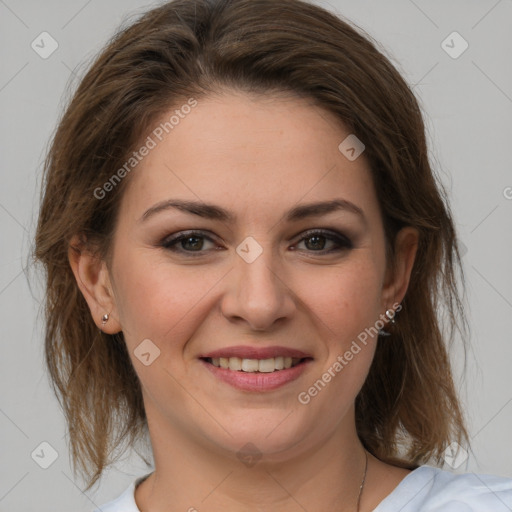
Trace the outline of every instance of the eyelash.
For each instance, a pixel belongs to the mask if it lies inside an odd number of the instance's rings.
[[[330,241],[335,242],[338,248],[317,251],[313,250],[306,251],[323,255],[352,249],[353,245],[350,239],[339,233],[321,229],[312,229],[305,232],[303,236],[298,243],[316,236],[322,236]],[[173,252],[186,255],[188,257],[197,257],[202,255],[205,251],[188,251],[175,247],[182,241],[192,238],[203,238],[214,243],[213,239],[200,231],[187,231],[174,235],[163,240],[160,245],[164,248]]]

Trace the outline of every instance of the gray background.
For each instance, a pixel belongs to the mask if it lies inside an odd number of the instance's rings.
[[[464,258],[470,305],[471,341],[466,380],[461,380],[462,359],[460,349],[453,352],[457,380],[467,412],[473,448],[468,460],[458,471],[495,473],[512,477],[512,389],[511,382],[512,340],[510,324],[512,313],[512,233],[512,173],[510,152],[512,137],[512,0],[456,1],[427,0],[361,1],[334,1],[317,3],[343,14],[380,41],[419,97],[425,111],[432,159],[449,190],[458,230],[466,248]],[[2,144],[0,204],[0,309],[2,329],[0,420],[0,511],[87,511],[121,493],[136,476],[148,472],[139,457],[128,452],[122,464],[105,473],[100,486],[83,494],[84,483],[72,476],[62,413],[50,391],[43,363],[41,316],[37,312],[43,292],[32,270],[23,271],[35,226],[43,158],[70,87],[74,87],[85,66],[128,15],[156,4],[133,0],[72,0],[66,1],[0,0],[0,104],[1,108],[0,133]],[[60,46],[48,59],[42,59],[30,46],[43,30],[49,32]],[[455,60],[446,53],[440,43],[455,30],[469,43],[469,48]],[[57,451],[58,459],[47,469],[42,469],[30,456],[45,441]],[[460,48],[460,41],[448,41],[455,51]]]

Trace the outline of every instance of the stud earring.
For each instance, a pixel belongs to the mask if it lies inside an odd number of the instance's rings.
[[[109,314],[104,314],[102,318],[102,325],[105,325],[109,319]]]
[[[394,310],[388,309],[385,313],[387,318],[389,319],[391,324],[395,324],[395,316],[396,312]]]
[[[395,317],[396,313],[396,311],[391,309],[387,309],[389,310],[386,310],[385,315],[389,321],[392,325],[396,323]],[[382,329],[379,329],[378,334],[381,336],[389,336],[392,334]]]

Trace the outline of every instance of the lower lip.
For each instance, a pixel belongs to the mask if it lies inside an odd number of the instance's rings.
[[[251,372],[235,371],[215,366],[203,360],[200,361],[218,378],[236,388],[247,391],[254,391],[258,392],[274,390],[298,378],[305,370],[308,364],[312,361],[309,359],[300,363],[293,367],[269,373],[259,372]]]

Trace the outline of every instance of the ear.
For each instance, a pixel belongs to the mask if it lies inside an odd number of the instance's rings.
[[[389,309],[394,304],[402,301],[406,293],[410,280],[412,270],[418,246],[419,234],[415,228],[409,226],[401,229],[397,234],[395,239],[394,248],[395,257],[393,262],[388,265],[384,286],[382,292],[382,304],[385,309]]]
[[[105,261],[101,260],[98,255],[86,249],[85,241],[75,234],[70,243],[68,250],[68,259],[78,285],[88,305],[95,323],[99,329],[108,334],[114,334],[122,330],[119,320],[114,295],[108,270]],[[109,319],[103,326],[102,319],[104,314],[109,314]]]

